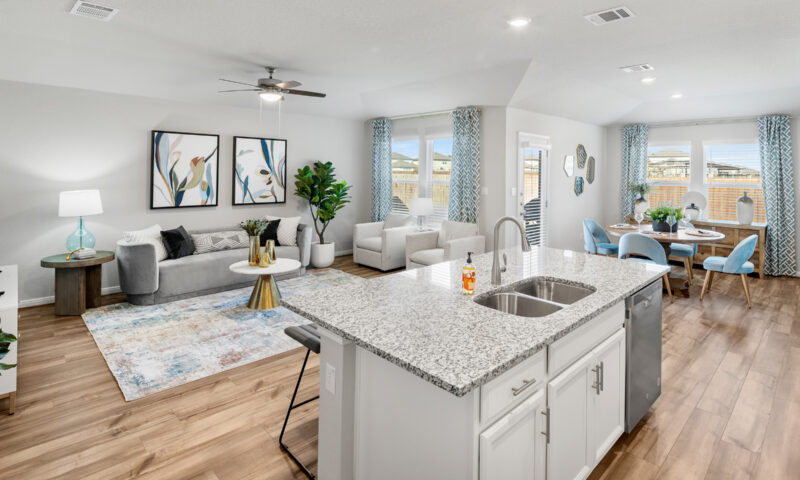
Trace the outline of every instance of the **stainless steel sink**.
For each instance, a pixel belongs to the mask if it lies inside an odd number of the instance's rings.
[[[558,305],[532,297],[509,292],[510,293],[498,293],[476,298],[475,302],[479,304],[502,312],[525,317],[542,317],[553,313],[563,308]]]
[[[595,289],[570,284],[542,278],[536,278],[528,281],[514,289],[515,292],[525,295],[564,305],[572,304],[594,293]]]

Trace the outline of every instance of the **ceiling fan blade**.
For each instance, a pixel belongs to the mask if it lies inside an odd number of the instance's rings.
[[[217,92],[219,93],[238,92],[257,92],[262,90],[260,89],[235,89],[231,90],[221,90]]]
[[[276,87],[283,89],[289,89],[303,85],[299,82],[295,81],[286,81],[275,84]]]
[[[218,80],[242,85],[259,88],[259,86],[241,82],[225,79],[220,79]]]
[[[322,93],[308,91],[292,89],[286,89],[285,92],[291,94],[307,96],[323,98],[326,97],[326,94]]]

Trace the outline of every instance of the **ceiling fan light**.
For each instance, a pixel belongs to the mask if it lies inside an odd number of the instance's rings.
[[[266,90],[268,91],[261,92],[259,95],[262,100],[273,103],[279,101],[283,99],[283,95],[279,92],[271,90]]]

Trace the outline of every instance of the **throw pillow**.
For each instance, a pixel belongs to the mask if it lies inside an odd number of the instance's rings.
[[[169,259],[175,259],[194,254],[193,253],[195,248],[191,237],[186,231],[182,225],[177,228],[171,230],[161,231],[161,235],[163,243],[167,251]]]
[[[238,231],[227,231],[193,234],[191,235],[195,248],[194,254],[201,254],[224,250],[243,248],[248,248],[249,244],[246,232],[240,230]]]
[[[261,246],[265,246],[268,240],[274,240],[276,247],[280,245],[277,234],[279,226],[281,219],[276,219],[274,220],[270,220],[268,225],[264,232],[260,236],[260,240]]]
[[[280,219],[281,221],[277,230],[277,238],[280,246],[295,246],[297,243],[297,229],[301,218],[300,216],[294,217],[276,217],[267,215],[265,219],[270,220]]]
[[[384,222],[383,229],[406,226],[411,224],[412,217],[409,215],[391,212],[387,216]]]
[[[161,226],[157,224],[150,227],[140,230],[123,232],[123,240],[128,244],[152,244],[155,248],[156,260],[161,261],[167,258],[168,254],[161,238]]]

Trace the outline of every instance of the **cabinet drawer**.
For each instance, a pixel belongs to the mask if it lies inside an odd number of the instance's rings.
[[[546,384],[546,351],[543,350],[481,387],[480,406],[480,425],[487,425],[534,392]]]
[[[552,377],[568,366],[624,326],[625,317],[624,301],[621,301],[582,326],[558,340],[548,347],[548,375]]]

